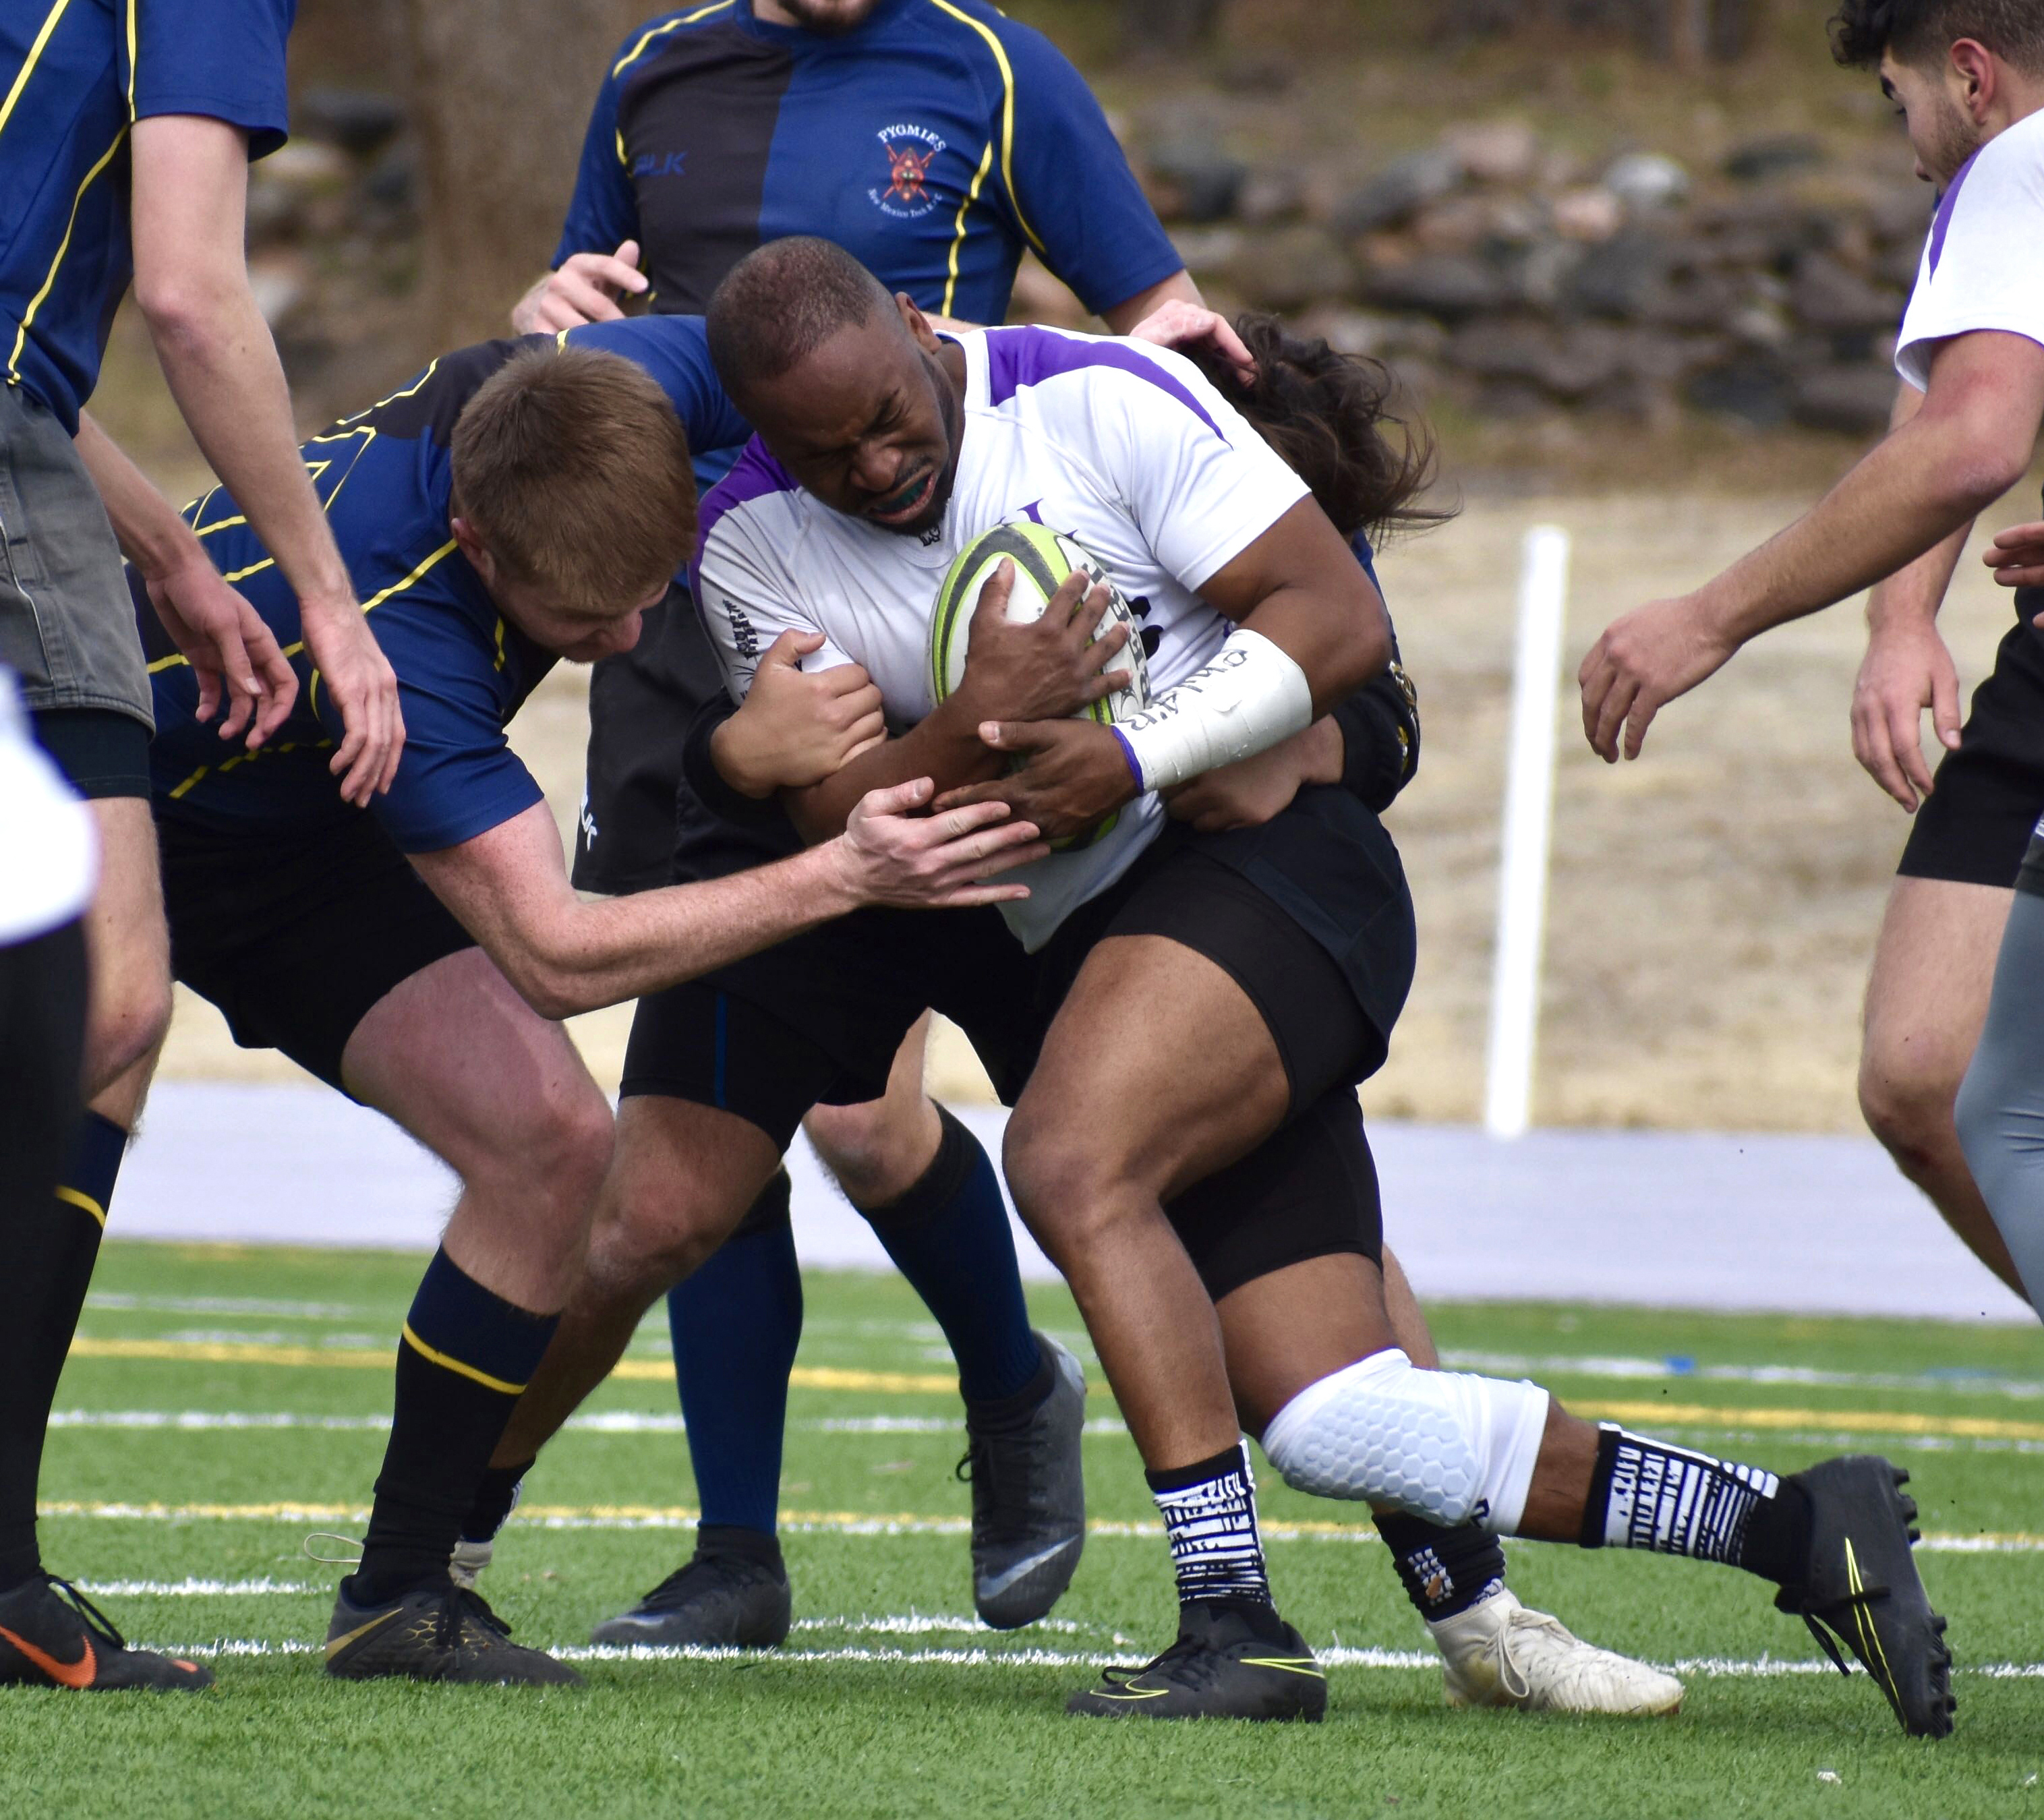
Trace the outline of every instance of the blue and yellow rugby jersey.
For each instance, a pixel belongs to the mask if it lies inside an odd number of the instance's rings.
[[[731,266],[762,243],[794,233],[832,239],[920,307],[982,324],[1002,322],[1022,251],[1032,248],[1093,311],[1105,311],[1174,275],[1184,264],[1154,215],[1085,82],[1048,40],[980,0],[882,0],[860,28],[833,36],[760,21],[748,0],[710,0],[652,20],[623,43],[598,94],[555,264],[578,251],[610,252],[626,237],[641,242],[655,309],[698,313]]]
[[[505,620],[452,539],[451,436],[467,400],[524,342],[505,339],[440,358],[404,390],[305,443],[301,451],[375,637],[397,674],[408,737],[394,785],[371,809],[402,851],[433,851],[473,838],[540,801],[542,792],[506,742],[505,725],[556,659]],[[290,656],[302,682],[298,705],[267,747],[252,755],[194,720],[198,685],[187,662],[175,653],[131,575],[152,677],[157,731],[150,753],[156,814],[229,835],[313,834],[359,812],[342,801],[327,767],[341,726],[303,651],[296,597],[225,488],[215,487],[185,513],[225,578],[247,597]],[[586,326],[568,332],[571,344],[612,350],[646,369],[667,392],[694,450],[742,443],[751,433],[717,381],[700,318],[665,317]]]
[[[248,132],[252,157],[260,157],[284,142],[286,118],[285,52],[297,0],[7,0],[0,7],[0,349],[7,384],[21,386],[75,433],[79,412],[95,386],[107,332],[130,280],[129,132],[136,119],[184,113],[216,117]]]

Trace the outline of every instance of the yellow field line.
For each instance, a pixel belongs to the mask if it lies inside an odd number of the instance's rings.
[[[1571,1401],[1568,1407],[1585,1419],[1718,1430],[1818,1430],[1962,1439],[2044,1441],[2044,1423],[1906,1411],[1842,1411],[1802,1407],[1712,1406],[1654,1400]],[[84,1358],[392,1370],[394,1350],[329,1349],[240,1342],[120,1339],[79,1337],[73,1341],[71,1355]],[[843,1368],[797,1367],[791,1374],[790,1384],[799,1389],[899,1395],[956,1395],[957,1380],[951,1373],[883,1372]],[[612,1374],[625,1381],[667,1382],[673,1367],[661,1359],[627,1359]],[[1090,1385],[1092,1395],[1108,1395],[1104,1382]]]

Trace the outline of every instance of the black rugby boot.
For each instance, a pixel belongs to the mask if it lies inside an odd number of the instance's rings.
[[[543,1652],[512,1642],[508,1626],[477,1593],[443,1580],[417,1587],[386,1604],[357,1606],[349,1596],[346,1580],[339,1592],[325,1645],[325,1668],[330,1676],[354,1680],[397,1678],[456,1684],[581,1686],[583,1680],[574,1669]]]
[[[1807,1565],[1800,1580],[1785,1584],[1775,1600],[1781,1611],[1803,1617],[1818,1642],[1843,1674],[1850,1668],[1827,1630],[1842,1641],[1880,1687],[1907,1734],[1940,1738],[1952,1732],[1956,1703],[1950,1688],[1951,1656],[1943,1638],[1946,1622],[1930,1604],[1911,1554],[1917,1507],[1900,1489],[1910,1475],[1879,1456],[1850,1456],[1827,1461],[1784,1480],[1807,1495],[1812,1515]]]
[[[1071,1695],[1066,1710],[1074,1714],[1120,1718],[1213,1718],[1316,1722],[1324,1718],[1327,1701],[1325,1676],[1300,1634],[1273,1611],[1260,1626],[1226,1604],[1201,1600],[1181,1607],[1181,1633],[1174,1645],[1139,1670],[1105,1669],[1101,1686]]]
[[[784,1565],[770,1538],[762,1538],[766,1547],[737,1551],[706,1540],[687,1563],[644,1596],[632,1608],[598,1625],[591,1634],[595,1644],[772,1649],[785,1642],[791,1626],[791,1590]]]
[[[1070,1352],[1039,1332],[1036,1336],[1051,1373],[1051,1387],[1038,1407],[1020,1423],[997,1429],[978,1424],[968,1404],[968,1450],[958,1470],[970,1484],[973,1510],[971,1546],[975,1610],[983,1622],[995,1629],[1015,1629],[1045,1617],[1069,1586],[1082,1557],[1086,1530],[1082,1446],[1087,1388],[1082,1365]]]
[[[88,1691],[136,1690],[198,1691],[213,1684],[210,1670],[187,1659],[131,1649],[110,1622],[70,1583],[44,1574],[25,1582],[0,1598],[0,1685],[21,1685]]]

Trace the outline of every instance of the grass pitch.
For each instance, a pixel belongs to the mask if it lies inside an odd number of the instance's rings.
[[[1690,1695],[1679,1718],[1646,1724],[1446,1711],[1424,1637],[1366,1522],[1270,1481],[1262,1493],[1274,1578],[1284,1608],[1330,1660],[1331,1714],[1320,1728],[1085,1723],[1062,1715],[1062,1697],[1107,1661],[1142,1659],[1169,1638],[1169,1562],[1132,1449],[1098,1391],[1085,1447],[1094,1530],[1075,1584],[1051,1621],[1018,1634],[988,1633],[970,1618],[959,1410],[939,1336],[899,1281],[851,1275],[813,1277],[783,1483],[798,1628],[784,1652],[736,1660],[582,1658],[586,1692],[330,1684],[317,1656],[338,1570],[306,1558],[309,1531],[359,1532],[387,1420],[392,1338],[419,1270],[415,1257],[110,1243],[63,1386],[44,1475],[45,1556],[86,1585],[135,1641],[213,1653],[221,1685],[206,1696],[94,1699],[23,1691],[0,1693],[0,1812],[170,1815],[957,1814],[2008,1815],[2044,1807],[2044,1350],[2034,1330],[1516,1307],[1436,1308],[1438,1335],[1455,1363],[1540,1377],[1573,1406],[1786,1469],[1839,1450],[1885,1450],[1911,1467],[1929,1540],[1921,1562],[1959,1660],[1958,1735],[1939,1745],[1904,1739],[1868,1680],[1841,1681],[1759,1583],[1733,1571],[1641,1556],[1510,1545],[1511,1581],[1522,1596],[1608,1645],[1683,1666]],[[693,1492],[659,1328],[649,1323],[622,1369],[537,1469],[484,1589],[524,1639],[571,1649],[688,1553]],[[1039,1323],[1084,1348],[1068,1297],[1036,1292]]]

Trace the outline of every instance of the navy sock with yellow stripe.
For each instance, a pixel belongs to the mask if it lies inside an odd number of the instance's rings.
[[[442,1250],[436,1254],[424,1276],[402,1330],[398,1348],[393,1426],[375,1495],[361,1563],[345,1588],[352,1601],[363,1607],[386,1603],[417,1585],[446,1576],[451,1553],[516,1402],[548,1348],[559,1316],[532,1313],[505,1300],[467,1275]]]

